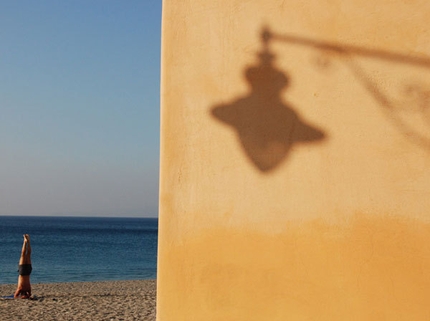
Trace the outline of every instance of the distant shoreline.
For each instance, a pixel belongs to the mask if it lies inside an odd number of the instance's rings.
[[[99,219],[97,218],[104,219],[153,219],[158,220],[158,216],[120,216],[122,215],[114,216],[99,216],[77,215],[22,215],[10,214],[12,215],[6,214],[1,214],[0,217],[25,218],[78,218]]]
[[[54,282],[32,282],[32,288],[36,287],[40,285],[44,287],[46,286],[50,286],[68,284],[74,284],[85,283],[89,284],[94,283],[114,283],[121,282],[119,283],[135,282],[156,281],[156,279],[154,278],[149,278],[147,279],[139,279],[109,280],[87,281],[76,281]],[[1,293],[5,291],[3,291],[3,288],[7,288],[11,286],[13,287],[16,286],[16,283],[3,283],[5,284],[0,284],[0,296],[5,295]]]

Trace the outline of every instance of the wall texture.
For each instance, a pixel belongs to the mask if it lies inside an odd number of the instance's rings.
[[[157,321],[202,320],[430,320],[430,27],[430,2],[417,0],[307,0],[163,0],[160,210]]]

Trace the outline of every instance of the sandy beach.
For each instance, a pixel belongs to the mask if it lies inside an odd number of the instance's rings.
[[[155,321],[156,291],[156,280],[139,280],[137,281],[82,282],[62,283],[32,284],[32,294],[36,297],[32,300],[20,299],[11,300],[0,299],[0,320],[7,320],[62,320],[132,320]],[[13,293],[16,285],[0,285],[0,296],[7,296]]]

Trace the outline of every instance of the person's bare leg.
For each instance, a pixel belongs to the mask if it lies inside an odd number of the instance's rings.
[[[19,262],[19,265],[27,264],[31,264],[31,251],[30,238],[28,234],[23,235],[24,238],[23,243],[21,254]]]
[[[25,236],[24,236],[27,241],[27,245],[26,258],[26,264],[31,264],[31,245],[30,238],[29,234],[25,234]]]

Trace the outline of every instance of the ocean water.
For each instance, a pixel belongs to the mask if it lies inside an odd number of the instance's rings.
[[[156,279],[158,222],[157,218],[104,218],[70,217],[38,217],[0,216],[0,284],[17,283],[17,268],[23,240],[23,234],[30,234],[32,249],[32,259],[33,271],[31,275],[31,283],[38,283],[125,280]]]

